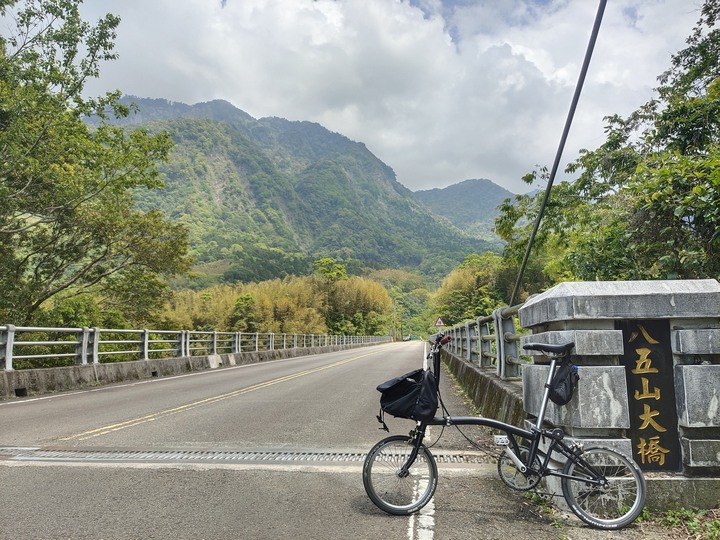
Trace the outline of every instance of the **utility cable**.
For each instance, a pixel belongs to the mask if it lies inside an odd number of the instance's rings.
[[[514,303],[520,290],[520,286],[534,241],[541,221],[560,162],[581,93],[601,24],[607,0],[600,0],[593,28],[575,91],[558,148],[545,192],[527,247],[512,295],[509,302],[511,307]]]

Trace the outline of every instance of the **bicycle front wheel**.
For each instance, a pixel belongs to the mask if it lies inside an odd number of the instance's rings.
[[[563,473],[575,477],[562,479],[561,484],[563,495],[571,510],[584,522],[596,528],[608,530],[620,529],[632,523],[644,507],[646,495],[646,483],[642,472],[635,462],[613,449],[604,447],[596,447],[585,449],[578,461],[567,460]],[[600,485],[593,481],[601,477],[606,480]]]
[[[363,466],[363,481],[366,492],[376,506],[389,514],[400,515],[408,515],[419,510],[427,504],[434,494],[437,484],[437,466],[434,458],[425,446],[421,445],[416,459],[405,476],[399,474],[400,470],[407,461],[413,449],[413,439],[407,436],[391,436],[380,441],[368,453]]]

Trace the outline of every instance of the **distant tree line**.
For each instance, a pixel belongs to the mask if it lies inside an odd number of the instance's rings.
[[[380,335],[387,334],[392,301],[385,287],[373,280],[358,276],[348,277],[344,265],[331,258],[325,258],[314,262],[315,272],[309,276],[270,280],[256,283],[229,285],[216,285],[199,291],[185,290],[176,292],[162,313],[162,325],[171,328],[185,328],[227,331],[287,333],[308,333],[342,335]]]

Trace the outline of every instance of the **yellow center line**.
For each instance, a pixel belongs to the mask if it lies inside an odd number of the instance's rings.
[[[373,354],[374,352],[354,357],[323,366],[280,377],[227,393],[200,400],[176,407],[117,423],[104,426],[59,439],[61,441],[85,440],[149,422],[168,416],[176,414],[238,396],[291,380],[345,364]]]

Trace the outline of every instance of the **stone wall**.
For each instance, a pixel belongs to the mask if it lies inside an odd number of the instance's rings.
[[[522,389],[518,383],[504,380],[497,376],[494,369],[483,369],[468,361],[442,350],[442,359],[450,371],[455,377],[469,398],[478,409],[480,415],[520,426],[526,417],[523,407]]]
[[[521,342],[565,343],[575,341],[574,361],[579,367],[580,380],[573,400],[562,408],[549,403],[546,419],[550,424],[562,427],[570,436],[588,445],[598,442],[616,447],[634,458],[645,471],[651,484],[660,478],[673,479],[676,484],[685,486],[680,494],[674,493],[674,500],[684,505],[711,508],[717,504],[720,485],[720,284],[714,280],[593,282],[563,283],[527,301],[519,311],[519,324],[533,332]],[[530,418],[537,417],[548,368],[542,355],[536,355],[534,364],[523,368],[523,397],[525,411]],[[651,491],[649,505],[666,506],[659,490]]]

